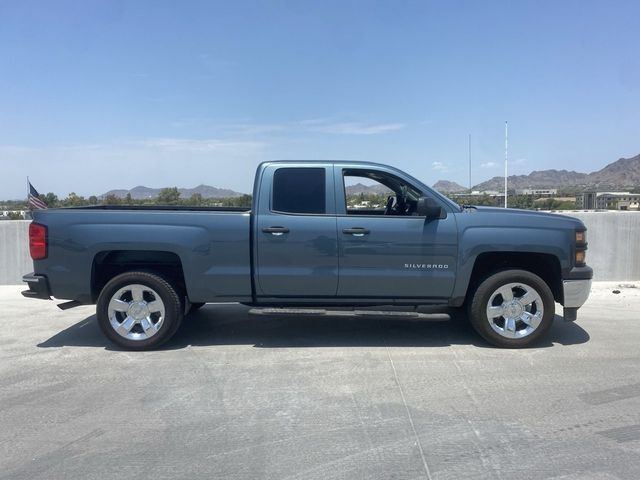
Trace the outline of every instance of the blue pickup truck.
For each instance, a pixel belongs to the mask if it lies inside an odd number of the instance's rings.
[[[578,218],[520,210],[458,205],[399,169],[379,164],[358,162],[273,161],[260,164],[255,177],[252,208],[101,206],[34,211],[29,233],[30,249],[35,271],[22,279],[30,286],[22,295],[33,298],[70,300],[60,308],[96,303],[98,324],[109,339],[122,348],[139,350],[157,348],[177,331],[186,313],[207,303],[236,302],[272,311],[316,312],[322,309],[361,309],[374,306],[413,309],[425,304],[467,308],[471,324],[484,339],[499,347],[525,347],[537,341],[550,329],[555,313],[555,301],[564,306],[564,320],[573,321],[589,294],[593,270],[585,264],[586,228]],[[377,185],[389,194],[385,205],[348,205],[346,191],[355,181]]]

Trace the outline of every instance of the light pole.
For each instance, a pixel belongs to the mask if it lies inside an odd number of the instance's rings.
[[[508,204],[507,195],[507,188],[508,166],[508,123],[509,122],[505,121],[505,162],[504,185],[504,208],[507,208]]]
[[[468,150],[469,170],[469,191],[471,192],[472,187],[471,172],[471,134],[469,134],[468,137]]]

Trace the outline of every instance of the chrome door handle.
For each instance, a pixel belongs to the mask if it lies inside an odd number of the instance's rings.
[[[345,234],[349,234],[353,236],[360,237],[370,233],[370,230],[365,228],[359,227],[354,227],[352,228],[346,228],[341,231]]]
[[[280,236],[284,234],[285,233],[289,233],[290,230],[288,228],[279,226],[273,226],[271,227],[266,227],[261,230],[265,233],[270,233],[275,236]]]

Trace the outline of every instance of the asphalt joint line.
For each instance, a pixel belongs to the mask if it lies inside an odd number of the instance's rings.
[[[416,444],[418,447],[427,480],[432,480],[432,477],[421,442],[415,426],[415,424],[406,400],[403,388],[400,381],[392,358],[390,354],[390,350],[385,337],[384,342],[386,351],[393,373],[395,381],[398,387],[401,398],[412,430],[415,438]]]

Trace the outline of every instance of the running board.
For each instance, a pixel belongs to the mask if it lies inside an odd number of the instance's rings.
[[[303,308],[253,308],[249,310],[249,314],[256,315],[281,316],[289,316],[293,315],[306,316],[322,316],[367,317],[385,317],[407,319],[416,319],[432,321],[450,321],[450,314],[442,313],[428,313],[380,310],[334,310]]]
[[[65,302],[57,305],[59,309],[63,310],[67,310],[73,308],[83,305],[83,304],[75,300]]]

